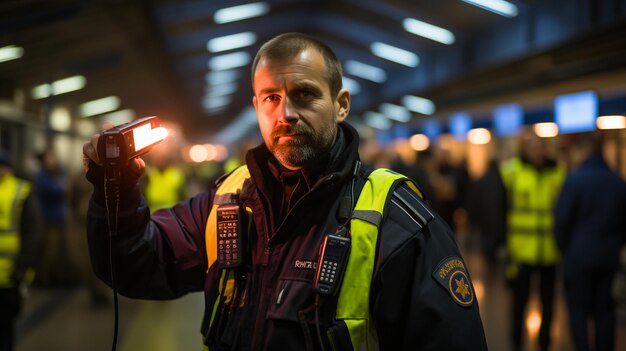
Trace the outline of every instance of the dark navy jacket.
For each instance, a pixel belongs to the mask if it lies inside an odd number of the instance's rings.
[[[275,223],[270,201],[274,182],[267,161],[272,157],[264,144],[250,151],[245,159],[252,177],[245,182],[239,200],[253,211],[253,228],[250,239],[249,264],[237,271],[236,289],[242,292],[230,309],[220,315],[210,329],[205,321],[202,330],[210,350],[320,350],[315,325],[315,291],[311,288],[315,270],[297,262],[317,262],[319,247],[325,235],[334,231],[339,225],[336,214],[340,201],[350,188],[354,166],[358,158],[358,133],[346,123],[341,124],[344,146],[330,157],[329,165],[317,182],[290,210],[282,223]],[[463,268],[462,259],[449,227],[437,215],[423,228],[416,224],[420,219],[409,207],[418,208],[422,203],[405,185],[396,187],[410,206],[388,198],[380,233],[370,297],[370,308],[381,350],[485,350],[486,343],[476,297],[471,282],[464,280],[467,270]],[[214,189],[183,201],[171,208],[158,211],[151,216],[133,180],[124,180],[120,194],[119,229],[114,241],[113,255],[117,287],[123,295],[134,298],[172,299],[193,291],[205,291],[206,314],[210,316],[218,294],[220,272],[216,264],[208,268],[205,245],[205,227],[215,193]],[[110,285],[109,247],[108,230],[102,187],[102,170],[92,164],[87,176],[95,185],[89,212],[88,231],[90,252],[96,274]],[[326,351],[330,349],[325,331],[332,328],[337,343],[350,345],[349,336],[333,318],[337,297],[323,297],[320,302],[319,322]],[[362,188],[364,174],[358,174],[357,190]]]
[[[601,155],[597,154],[587,159],[579,168],[568,175],[562,188],[560,196],[555,207],[555,232],[557,243],[563,255],[565,269],[608,270],[614,269],[618,266],[619,253],[622,245],[626,239],[626,183],[615,173],[611,171]]]

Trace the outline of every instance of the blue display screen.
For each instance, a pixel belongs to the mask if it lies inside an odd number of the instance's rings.
[[[493,125],[495,134],[499,136],[506,136],[517,135],[523,124],[524,113],[522,107],[518,104],[507,104],[496,106],[493,111]]]
[[[442,126],[440,122],[438,120],[434,119],[428,119],[423,122],[422,128],[423,134],[425,134],[430,140],[434,140],[437,139],[442,132]]]
[[[469,114],[464,112],[459,112],[452,115],[449,120],[449,129],[454,138],[458,140],[466,140],[468,131],[472,128],[472,120]]]
[[[559,129],[559,133],[572,133],[590,131],[595,130],[596,120],[598,113],[598,98],[596,93],[592,91],[583,91],[583,92],[561,95],[556,98],[554,103],[555,117],[555,121]]]

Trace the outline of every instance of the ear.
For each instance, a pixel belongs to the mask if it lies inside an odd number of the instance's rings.
[[[253,105],[255,109],[255,111],[258,111],[258,102],[255,94],[252,99]]]
[[[336,112],[337,122],[339,123],[343,122],[348,116],[350,109],[350,103],[351,99],[349,91],[345,89],[341,89],[338,94],[335,102],[336,108],[337,114]]]

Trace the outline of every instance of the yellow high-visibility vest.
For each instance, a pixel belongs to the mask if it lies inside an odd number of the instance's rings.
[[[20,251],[21,241],[19,233],[20,220],[24,201],[31,191],[31,186],[28,182],[18,179],[10,173],[0,179],[0,288],[5,288],[12,287],[11,277],[14,267],[16,257]]]
[[[533,166],[523,162],[517,157],[504,163],[500,168],[501,177],[507,191],[509,207],[507,214],[507,246],[509,254],[513,262],[534,265],[555,265],[559,259],[559,253],[553,233],[553,208],[566,174],[564,167],[558,166],[538,170]]]
[[[344,278],[340,287],[336,314],[336,318],[343,321],[348,329],[354,350],[378,350],[378,342],[371,318],[369,306],[371,279],[374,273],[376,245],[385,203],[390,190],[397,181],[406,179],[407,184],[421,197],[421,193],[415,185],[403,175],[384,169],[377,169],[370,174],[357,200],[351,221],[351,233],[352,245]],[[230,203],[233,197],[240,193],[244,182],[250,175],[246,165],[235,170],[218,187],[207,223],[205,234],[208,263],[209,268],[217,261],[216,211],[220,204]],[[234,284],[232,271],[222,270],[219,286],[225,286],[225,291],[220,291],[221,295],[226,296],[226,302],[230,301]],[[219,298],[213,306],[210,324],[212,326],[219,303]]]
[[[171,207],[181,200],[182,189],[185,185],[185,175],[183,171],[175,167],[167,167],[163,172],[156,169],[150,168],[147,173],[148,177],[148,182],[145,191],[145,197],[152,213],[158,209]]]

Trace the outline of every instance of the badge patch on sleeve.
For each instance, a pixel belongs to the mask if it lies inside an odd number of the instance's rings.
[[[435,280],[447,291],[448,291],[455,302],[461,306],[468,307],[472,305],[474,300],[474,294],[470,279],[463,262],[459,257],[452,256],[445,259],[437,266],[432,275]]]

